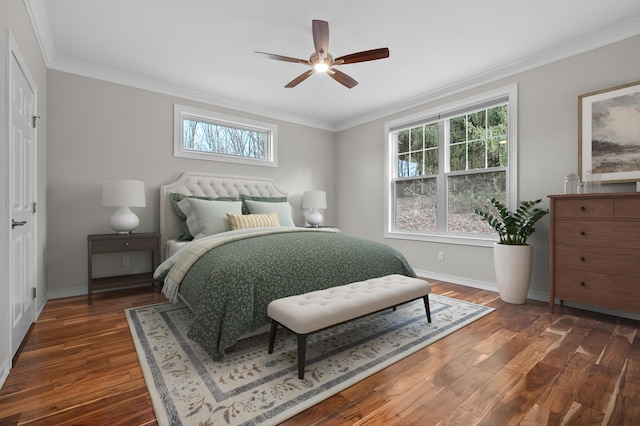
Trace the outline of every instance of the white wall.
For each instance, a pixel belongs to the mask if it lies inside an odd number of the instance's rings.
[[[326,213],[326,223],[333,222],[336,190],[334,170],[335,148],[335,133],[202,104],[169,96],[57,71],[50,70],[48,75],[50,111],[48,171],[49,224],[48,249],[49,253],[48,278],[50,298],[87,293],[87,234],[112,233],[107,223],[114,209],[101,206],[102,181],[106,178],[128,178],[144,180],[146,188],[147,207],[134,209],[140,218],[139,232],[159,231],[159,187],[176,179],[183,171],[197,171],[229,175],[271,177],[281,189],[288,193],[291,203],[301,203],[301,193],[308,189],[323,189],[327,191],[329,209]],[[279,128],[279,164],[278,168],[233,164],[173,157],[173,102],[277,124]],[[112,273],[131,272],[119,270],[120,265],[114,262]],[[304,220],[298,216],[299,224]]]
[[[385,242],[401,251],[420,274],[483,288],[495,288],[492,248],[410,241],[384,238],[384,151],[385,141],[384,122],[419,111],[428,109],[495,88],[517,83],[518,89],[519,199],[524,200],[542,198],[548,207],[547,195],[562,193],[564,175],[578,170],[578,95],[640,80],[640,36],[626,40],[476,88],[353,128],[339,132],[337,137],[338,223],[344,232],[362,237]],[[535,247],[531,295],[542,300],[548,300],[549,265],[548,258],[548,217],[537,226],[537,231],[530,241]],[[635,184],[605,185],[604,190],[635,191]],[[444,261],[437,261],[437,251],[444,251]]]
[[[10,31],[37,87],[37,101],[39,120],[37,132],[37,147],[38,153],[37,164],[38,186],[39,191],[37,195],[38,210],[37,219],[38,223],[37,246],[37,293],[36,308],[39,312],[45,303],[46,289],[45,267],[46,257],[46,238],[47,228],[46,217],[47,213],[45,192],[47,171],[46,163],[47,143],[47,99],[46,68],[22,0],[1,0],[0,5],[0,44],[2,51],[0,55],[0,97],[2,101],[0,105],[0,137],[3,142],[0,152],[0,190],[3,203],[0,209],[0,277],[0,385],[5,378],[11,363],[9,356],[8,341],[10,330],[8,299],[8,277],[7,252],[9,237],[8,197],[7,186],[8,173],[7,168],[7,143],[6,78],[7,54],[7,29]]]

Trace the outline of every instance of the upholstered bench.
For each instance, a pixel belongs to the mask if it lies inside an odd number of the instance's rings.
[[[307,336],[311,333],[380,311],[400,305],[420,298],[424,300],[427,319],[431,323],[428,295],[431,291],[431,284],[425,280],[399,275],[390,275],[382,277],[331,288],[283,298],[272,301],[268,306],[267,313],[272,320],[269,341],[269,353],[273,352],[278,324],[296,333],[298,348],[298,375],[300,379],[304,379],[304,374]]]

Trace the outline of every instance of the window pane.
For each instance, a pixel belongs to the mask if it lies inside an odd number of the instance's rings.
[[[405,153],[409,151],[409,130],[406,130],[396,133],[397,141],[397,152],[400,153]]]
[[[184,150],[221,154],[251,158],[258,158],[262,159],[266,158],[266,146],[269,136],[269,131],[257,131],[239,128],[230,127],[217,124],[185,119],[183,123],[184,134],[183,145]]]
[[[466,144],[462,143],[462,144],[453,145],[450,149],[450,171],[462,171],[466,170],[467,158],[466,148]]]
[[[448,194],[447,230],[451,232],[482,234],[495,234],[492,228],[473,211],[477,208],[497,214],[490,202],[490,198],[495,198],[504,203],[506,199],[506,172],[483,173],[452,176],[447,177]]]
[[[508,145],[505,137],[495,138],[488,140],[488,150],[487,167],[503,167],[507,166],[508,160]]]
[[[484,139],[480,141],[476,141],[469,143],[469,170],[476,169],[485,169],[485,156],[486,158],[485,144]]]
[[[436,231],[436,201],[437,199],[436,178],[429,178],[406,181],[396,181],[395,226],[396,230],[428,231]]]
[[[410,154],[400,154],[398,157],[398,177],[407,177],[412,175],[412,167],[410,159]]]
[[[466,129],[466,116],[457,117],[450,120],[450,143],[462,142],[467,140]]]
[[[423,130],[424,130],[423,126],[419,126],[411,129],[411,150],[414,151],[422,150],[423,148]]]
[[[439,145],[439,132],[438,123],[434,123],[425,126],[425,148],[437,148]]]
[[[439,163],[438,148],[426,150],[424,155],[425,167],[424,174],[427,175],[437,174],[439,170]]]

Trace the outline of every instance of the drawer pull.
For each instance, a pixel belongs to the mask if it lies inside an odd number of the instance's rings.
[[[586,258],[584,256],[579,259],[584,262],[585,260],[586,262]]]
[[[581,206],[580,209],[581,211],[585,211],[586,209],[586,207],[585,206]]]
[[[130,245],[130,243],[129,242],[125,242],[124,245],[125,247],[129,247]]]
[[[581,235],[583,236],[587,234],[586,233],[585,231],[581,231],[580,234]]]
[[[582,287],[586,286],[586,283],[583,281],[581,281],[580,284],[580,286],[584,286]]]

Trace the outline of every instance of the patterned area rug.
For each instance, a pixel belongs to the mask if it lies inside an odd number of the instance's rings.
[[[126,314],[159,425],[231,425],[276,424],[294,415],[478,319],[493,311],[491,308],[433,294],[429,295],[432,323],[427,322],[423,303],[421,299],[399,307],[396,311],[387,310],[309,336],[304,380],[297,379],[297,347],[295,335],[279,327],[274,354],[268,355],[268,332],[240,340],[220,363],[213,362],[201,348],[187,337],[187,329],[193,318],[191,311],[183,304],[166,303],[126,310]]]

